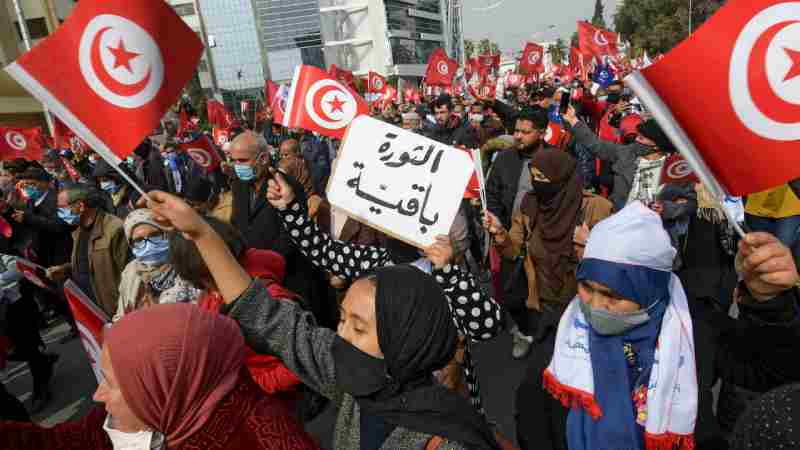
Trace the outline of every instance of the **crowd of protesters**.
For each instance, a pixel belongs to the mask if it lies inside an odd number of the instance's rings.
[[[794,182],[742,199],[743,219],[751,231],[741,239],[719,200],[697,181],[665,182],[659,178],[665,161],[677,149],[621,81],[602,87],[549,80],[509,90],[503,98],[433,96],[420,103],[374,104],[373,116],[446,145],[481,150],[484,160],[486,205],[478,198],[464,198],[449,233],[421,250],[351,218],[326,200],[326,189],[341,142],[299,129],[283,129],[267,109],[261,122],[234,127],[229,142],[218,149],[223,164],[208,170],[179,148],[201,132],[167,125],[161,135],[145,140],[117,169],[90,150],[51,149],[41,161],[5,161],[0,172],[0,213],[12,227],[11,237],[0,237],[0,369],[7,359],[28,362],[34,387],[30,411],[0,384],[0,447],[11,449],[313,449],[320,444],[303,428],[327,403],[338,406],[333,441],[335,449],[484,449],[655,450],[800,448],[798,405],[800,330],[797,259],[800,254],[800,203]],[[114,322],[105,333],[101,363],[104,379],[93,396],[98,406],[80,420],[43,428],[29,420],[51,400],[50,384],[59,355],[47,352],[39,331],[49,318],[61,317],[76,336],[76,325],[60,289],[69,278]],[[484,408],[473,346],[508,332],[512,337],[509,354],[529,363],[513,402],[505,406],[516,419],[516,436],[502,434]],[[15,268],[20,258],[43,266],[54,291],[36,287]],[[574,98],[566,111],[560,109],[562,95]],[[143,197],[121,171],[149,192]]]

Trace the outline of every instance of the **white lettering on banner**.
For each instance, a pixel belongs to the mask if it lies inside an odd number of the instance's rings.
[[[467,153],[367,116],[358,116],[351,122],[344,140],[327,189],[328,199],[333,206],[342,210],[355,219],[420,248],[431,246],[436,236],[448,234],[459,207],[468,182],[474,171],[474,164]]]

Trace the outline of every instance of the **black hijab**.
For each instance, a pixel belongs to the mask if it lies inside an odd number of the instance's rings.
[[[454,357],[458,335],[445,294],[433,278],[415,267],[402,265],[381,268],[375,272],[376,286],[376,317],[378,337],[390,381],[377,394],[356,398],[363,414],[376,416],[388,423],[415,431],[440,436],[474,449],[498,449],[494,435],[485,420],[465,398],[433,381],[432,372],[445,366]]]

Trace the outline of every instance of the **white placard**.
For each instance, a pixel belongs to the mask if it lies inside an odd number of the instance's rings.
[[[345,136],[328,185],[327,194],[329,202],[355,219],[420,248],[425,248],[433,243],[436,236],[448,234],[460,205],[468,182],[474,170],[474,164],[467,153],[367,116],[362,115],[352,121]]]

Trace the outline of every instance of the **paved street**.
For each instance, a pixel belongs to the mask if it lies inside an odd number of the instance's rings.
[[[79,339],[73,339],[61,345],[57,341],[69,331],[63,323],[45,332],[44,337],[49,352],[60,354],[60,359],[56,364],[51,385],[53,398],[44,411],[34,416],[34,420],[45,426],[51,426],[64,421],[80,418],[90,410],[94,404],[91,398],[96,388],[96,382]],[[520,381],[525,367],[525,361],[516,361],[511,358],[511,336],[505,333],[492,341],[475,345],[475,351],[484,403],[490,419],[498,424],[506,437],[515,438],[513,415],[514,392]],[[10,392],[22,400],[29,409],[32,392],[32,381],[26,364],[13,362],[5,375],[0,375]],[[308,425],[309,431],[319,439],[324,448],[332,448],[330,443],[336,411],[329,410]]]

